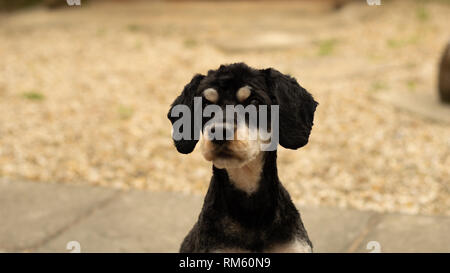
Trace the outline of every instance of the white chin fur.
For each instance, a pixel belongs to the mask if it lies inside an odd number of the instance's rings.
[[[259,153],[259,151],[255,150],[250,154],[249,154],[247,158],[243,159],[225,158],[216,158],[212,160],[214,166],[220,169],[228,168],[240,168],[242,167],[256,158]]]
[[[231,168],[239,168],[245,165],[248,161],[244,160],[232,159],[227,159],[217,158],[213,160],[213,165],[218,168],[220,169]]]

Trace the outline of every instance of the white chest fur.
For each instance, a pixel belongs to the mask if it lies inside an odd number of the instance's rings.
[[[228,168],[226,169],[230,179],[234,186],[243,191],[249,194],[255,192],[258,188],[262,170],[263,162],[263,155],[261,152],[257,157],[245,165],[241,167],[237,168]]]
[[[312,253],[312,250],[310,246],[304,241],[300,239],[294,239],[293,241],[283,244],[279,244],[269,248],[263,251],[265,253]],[[224,248],[222,249],[218,249],[212,252],[217,253],[250,253],[250,251],[244,249],[236,248]]]

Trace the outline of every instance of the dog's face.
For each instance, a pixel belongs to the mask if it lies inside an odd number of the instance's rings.
[[[201,135],[201,150],[204,157],[219,168],[236,168],[244,165],[259,155],[262,151],[262,145],[277,139],[284,148],[296,149],[303,146],[307,143],[313,122],[314,112],[317,104],[309,93],[298,84],[296,80],[273,69],[258,70],[253,69],[242,63],[221,66],[218,70],[210,70],[206,76],[197,74],[185,87],[182,93],[173,103],[168,116],[174,126],[178,118],[173,112],[174,107],[181,105],[188,107],[190,115],[190,123],[182,129],[191,129],[188,139],[173,139],[178,151],[182,153],[191,153],[198,141],[197,135]],[[273,115],[272,110],[273,106],[278,106],[277,116]],[[199,120],[195,115],[199,113],[199,106],[203,114]],[[277,126],[273,126],[273,121],[278,122]],[[201,106],[197,103],[201,97]],[[277,138],[273,138],[276,133]]]
[[[206,81],[205,88],[201,88],[201,94],[206,102],[206,106],[212,104],[223,113],[221,118],[208,120],[202,128],[201,149],[203,155],[206,160],[212,161],[215,166],[219,168],[233,168],[240,167],[257,157],[261,150],[261,144],[271,141],[267,136],[265,138],[260,132],[257,121],[260,114],[259,108],[259,104],[270,105],[270,99],[267,94],[249,83],[240,79],[235,83],[242,86],[237,89],[234,84],[229,84],[237,79],[223,79],[214,77],[211,82]],[[239,113],[234,111],[230,114],[227,112],[234,110],[238,105],[245,109],[251,109],[247,106],[254,106],[254,115]],[[266,132],[270,132],[270,127],[268,127]],[[254,123],[250,123],[251,119],[254,119]],[[227,115],[232,118],[227,119]]]

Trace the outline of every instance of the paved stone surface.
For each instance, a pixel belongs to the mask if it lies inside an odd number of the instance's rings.
[[[0,212],[2,216],[0,228],[0,252],[70,252],[66,248],[68,242],[75,241],[80,242],[81,252],[177,252],[181,242],[196,220],[202,204],[203,196],[195,196],[176,193],[131,191],[122,193],[112,189],[83,186],[0,181]],[[313,242],[315,252],[369,252],[366,245],[373,240],[380,246],[382,252],[450,252],[450,217],[438,216],[418,216],[394,214],[382,214],[365,211],[344,210],[335,208],[324,208],[304,207],[300,209],[304,223]]]
[[[59,184],[45,184],[25,182],[8,182],[0,179],[0,213],[1,217],[0,232],[0,249],[5,252],[18,251],[25,251],[34,249],[53,237],[66,230],[72,225],[87,215],[93,210],[109,200],[116,194],[116,191],[108,189],[93,187],[88,188],[80,186],[71,186]]]
[[[63,252],[68,241],[77,241],[81,244],[81,252],[177,252],[181,242],[196,220],[202,204],[202,198],[198,196],[189,196],[171,193],[143,192],[131,191],[121,195],[118,199],[92,214],[82,222],[37,250],[43,252]]]
[[[450,124],[450,105],[445,105],[439,101],[437,91],[432,94],[422,92],[404,91],[398,91],[396,92],[379,92],[374,95],[375,99],[386,102],[395,106],[396,107],[418,115],[431,120]]]
[[[450,217],[411,216],[396,214],[389,214],[384,216],[380,222],[369,232],[365,238],[365,242],[374,241],[379,242],[382,252],[450,252]],[[365,243],[359,247],[358,252],[367,252]]]
[[[362,229],[368,224],[369,220],[376,213],[368,212],[364,212],[352,210],[345,210],[333,208],[299,208],[303,222],[314,247],[314,252],[347,252],[351,246],[352,242],[360,235]]]

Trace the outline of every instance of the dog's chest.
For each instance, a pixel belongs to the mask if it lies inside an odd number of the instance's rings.
[[[264,253],[312,253],[312,249],[308,243],[296,237],[295,239],[287,243],[274,244],[273,246],[267,248],[262,251]],[[235,247],[231,248],[219,248],[211,252],[218,253],[251,253],[251,251],[242,248]]]
[[[246,228],[230,217],[224,217],[219,223],[220,228],[223,232],[224,237],[229,239],[234,242],[241,242],[241,246],[231,247],[218,247],[211,252],[226,253],[250,253],[251,247],[246,247],[246,246],[262,244],[269,246],[261,250],[261,252],[270,253],[309,253],[313,251],[310,246],[306,241],[299,237],[295,237],[290,241],[281,243],[271,242],[270,236],[265,231],[257,231]]]
[[[288,243],[282,244],[278,244],[264,251],[264,252],[271,253],[309,253],[313,252],[309,244],[305,241],[299,238],[295,238],[295,239]]]

